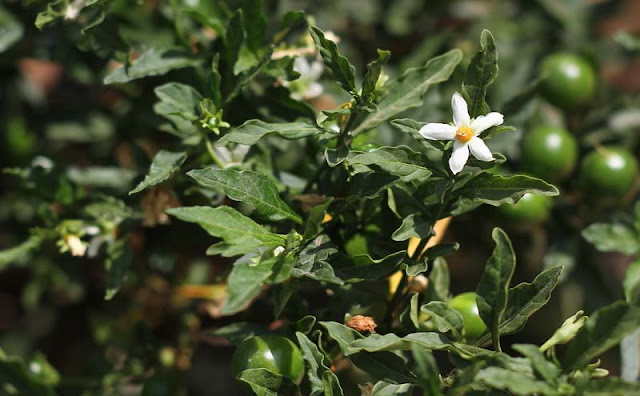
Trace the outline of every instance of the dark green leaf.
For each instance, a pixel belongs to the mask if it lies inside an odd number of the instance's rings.
[[[479,371],[475,379],[482,382],[491,388],[509,391],[512,395],[543,395],[554,396],[560,394],[556,388],[536,379],[525,373],[506,369],[498,367],[488,367]]]
[[[284,236],[272,233],[268,231],[263,227],[234,209],[230,207],[224,206],[215,208],[199,206],[168,209],[167,213],[176,217],[181,220],[198,224],[207,231],[210,235],[223,239],[228,249],[229,255],[235,255],[251,253],[262,247],[275,247],[285,245],[286,239]]]
[[[404,360],[399,356],[391,352],[384,351],[375,353],[363,352],[359,352],[349,356],[349,359],[359,368],[375,378],[394,383],[417,383],[417,377],[407,368]]]
[[[141,78],[153,76],[163,75],[172,70],[200,66],[201,60],[189,54],[178,48],[163,49],[154,47],[146,50],[140,54],[138,58],[129,65],[125,65],[113,71],[103,79],[105,84],[124,83]]]
[[[198,134],[198,129],[193,125],[191,121],[185,118],[184,115],[191,114],[193,119],[197,118],[198,107],[203,98],[201,94],[192,87],[188,85],[177,83],[169,83],[156,87],[154,91],[160,101],[155,104],[153,108],[156,114],[163,116],[172,122],[172,126],[169,132],[181,137],[185,137]]]
[[[623,285],[626,301],[631,305],[636,306],[640,305],[640,261],[637,260],[630,264],[626,271],[623,283]],[[0,258],[0,264],[3,262]]]
[[[477,303],[480,316],[487,326],[491,333],[494,346],[497,351],[500,351],[499,341],[500,333],[499,326],[502,321],[507,305],[508,291],[509,285],[515,269],[515,254],[508,236],[500,228],[493,228],[492,237],[496,244],[492,255],[487,262],[484,272],[476,289],[477,297]]]
[[[307,374],[311,387],[311,391],[310,396],[321,396],[325,395],[325,382],[331,385],[330,393],[326,388],[326,392],[334,396],[343,395],[343,391],[340,386],[338,378],[330,369],[331,362],[327,361],[326,357],[310,339],[302,333],[298,332],[296,334],[304,359],[307,363]],[[324,376],[333,378],[330,380],[326,381]]]
[[[311,27],[310,30],[311,35],[323,59],[325,65],[333,74],[333,76],[337,83],[346,91],[352,94],[356,94],[355,79],[355,67],[344,57],[339,52],[337,46],[334,42],[326,38],[321,30],[316,27]]]
[[[198,170],[193,170],[187,173],[201,185],[216,190],[222,190],[230,199],[247,203],[255,207],[257,214],[265,220],[278,221],[289,219],[301,225],[302,219],[280,197],[276,185],[268,176],[248,170],[242,170],[231,168],[222,169],[210,167]]]
[[[490,174],[485,172],[473,178],[458,189],[454,191],[454,195],[459,197],[458,201],[454,204],[451,214],[458,215],[467,211],[471,207],[476,207],[480,204],[487,204],[497,206],[504,204],[511,204],[515,203],[523,196],[528,193],[537,195],[554,196],[558,195],[559,193],[556,187],[536,178],[522,175],[510,176],[506,177]]]
[[[450,277],[447,262],[441,258],[436,258],[432,264],[433,267],[429,276],[429,281],[426,293],[430,300],[448,301],[450,294],[449,290],[450,286]]]
[[[415,152],[405,146],[397,147],[383,147],[367,152],[355,155],[347,160],[349,165],[374,165],[391,174],[401,177],[403,181],[409,182],[414,181],[422,181],[431,175],[430,164],[425,156]]]
[[[429,238],[433,233],[432,223],[426,221],[421,217],[412,214],[403,219],[401,226],[392,234],[392,239],[396,241],[404,241],[413,237],[424,239]]]
[[[4,352],[0,348],[0,384],[4,386],[9,385],[16,389],[19,395],[56,396],[53,387],[45,383],[30,371],[26,364],[19,358],[6,356]]]
[[[469,113],[472,118],[489,113],[489,108],[485,100],[487,88],[495,79],[498,73],[498,55],[493,36],[488,30],[483,30],[480,41],[481,49],[473,58],[467,70],[462,87],[462,92],[467,102]]]
[[[566,352],[561,360],[564,373],[585,367],[610,348],[618,344],[622,338],[640,327],[640,308],[629,306],[626,302],[618,301],[610,305],[599,309],[592,315],[580,329],[573,340],[568,344]]]
[[[217,143],[218,146],[224,146],[230,143],[236,143],[248,145],[252,145],[262,138],[269,134],[276,134],[285,139],[290,140],[300,139],[318,134],[322,132],[322,130],[311,124],[303,122],[281,123],[269,123],[259,120],[249,120],[242,125],[227,132]]]
[[[442,243],[437,245],[436,245],[429,248],[425,251],[424,256],[428,258],[433,258],[447,256],[457,252],[460,246],[458,243]]]
[[[4,52],[21,39],[24,31],[22,24],[10,13],[2,7],[0,7],[0,53]]]
[[[582,236],[593,245],[597,250],[605,252],[619,252],[628,255],[636,255],[639,249],[640,242],[636,231],[627,225],[620,223],[595,223],[582,230]]]
[[[420,385],[425,393],[432,396],[442,396],[440,373],[435,359],[431,351],[426,350],[416,345],[412,345],[411,350],[415,363],[415,369],[413,370],[416,374]]]
[[[321,233],[323,229],[322,225],[326,215],[329,207],[334,200],[330,198],[323,203],[312,208],[310,211],[306,221],[305,220],[303,235],[304,239],[311,239],[317,237]]]
[[[376,84],[382,72],[383,65],[387,63],[390,57],[390,52],[378,49],[378,58],[367,65],[367,69],[362,84],[362,97],[365,102],[372,103],[375,99],[375,90]]]
[[[329,257],[338,251],[326,235],[320,235],[304,247],[300,252],[299,259],[292,272],[295,277],[307,277],[316,280],[340,285],[344,284],[343,280],[336,276],[333,268],[327,261]]]
[[[432,322],[433,322],[439,332],[444,333],[451,331],[454,339],[457,340],[462,340],[462,325],[463,327],[462,317],[458,312],[449,307],[447,303],[439,301],[431,301],[420,308],[421,311],[429,314]]]
[[[553,362],[549,361],[539,349],[538,345],[524,344],[514,344],[512,348],[529,359],[533,368],[540,378],[549,384],[553,384],[557,382],[560,374],[560,370]]]
[[[28,239],[16,246],[0,251],[0,271],[10,267],[12,265],[27,259],[32,251],[40,247],[42,240],[39,236],[30,236]]]
[[[373,386],[372,391],[372,395],[379,396],[412,396],[413,394],[414,384],[394,384],[388,383],[384,381],[379,381]]]
[[[361,199],[367,198],[372,199],[377,197],[394,183],[398,181],[399,178],[387,172],[381,171],[374,171],[372,172],[367,172],[357,173],[351,177],[351,179],[348,184],[347,195],[357,197]]]
[[[454,49],[440,56],[431,59],[422,67],[414,69],[410,69],[401,77],[386,86],[387,94],[377,103],[377,111],[372,113],[352,132],[357,135],[357,134],[373,128],[390,119],[400,113],[410,108],[416,107],[422,105],[422,98],[432,85],[445,81],[448,79],[462,58],[462,54],[460,50]]]
[[[261,257],[255,255],[250,257],[243,256],[242,258],[235,262],[231,272],[227,280],[229,296],[222,309],[222,314],[231,315],[236,313],[245,309],[261,291],[263,286],[268,283],[268,279],[273,275],[275,260],[261,260]]]
[[[173,172],[177,171],[187,158],[186,152],[173,152],[161,150],[154,157],[148,172],[144,180],[139,183],[134,189],[129,192],[129,195],[137,193],[149,187],[160,183],[166,180],[171,176]]]
[[[249,369],[242,372],[236,377],[236,379],[249,385],[256,396],[294,396],[298,394],[298,386],[288,377],[274,373],[265,369],[259,368],[257,369]]]
[[[107,273],[107,287],[105,295],[105,300],[109,300],[113,298],[127,278],[132,259],[132,253],[128,241],[125,239],[120,239],[109,245],[107,252],[107,258],[105,261],[105,269]]]
[[[346,282],[352,283],[367,280],[371,280],[380,279],[391,274],[399,269],[401,263],[406,254],[406,251],[400,251],[379,259],[372,259],[369,255],[365,254],[354,255],[347,260],[342,255],[343,260],[339,261],[335,260],[332,262],[335,272]]]
[[[640,394],[640,382],[635,381],[633,382],[629,382],[619,378],[611,377],[600,379],[592,379],[584,384],[581,390],[585,396],[631,396]]]

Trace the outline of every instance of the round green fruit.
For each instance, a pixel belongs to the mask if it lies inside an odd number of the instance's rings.
[[[609,199],[613,198],[617,199],[621,198],[631,190],[638,172],[638,165],[636,160],[632,154],[624,148],[613,146],[606,146],[594,151],[585,156],[581,164],[579,179],[579,183],[582,190],[588,199]]]
[[[569,110],[574,109],[589,102],[593,99],[596,88],[596,74],[591,64],[580,56],[566,52],[559,52],[546,57],[542,62],[540,70],[542,78],[541,86],[544,97],[551,103],[561,108]]]
[[[487,328],[480,316],[476,301],[476,293],[472,292],[466,292],[452,298],[449,302],[449,306],[460,314],[463,320],[463,337],[468,340],[473,340],[479,338]]]
[[[537,177],[553,182],[565,180],[571,173],[575,167],[578,154],[578,147],[575,138],[569,132],[562,128],[550,126],[536,128],[528,133],[523,140],[522,144],[521,159],[522,167],[528,172]]]
[[[250,337],[245,340],[239,345],[234,354],[232,360],[232,371],[235,376],[248,369],[266,369],[274,373],[288,377],[296,383],[300,383],[304,374],[304,361],[300,349],[290,340],[284,337],[272,335]]]
[[[543,222],[548,219],[552,205],[552,201],[550,197],[541,195],[534,195],[527,192],[516,204],[505,204],[500,206],[495,209],[501,219],[507,223],[516,224],[535,224]]]

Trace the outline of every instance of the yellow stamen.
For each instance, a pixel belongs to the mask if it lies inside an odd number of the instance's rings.
[[[460,141],[463,142],[468,142],[473,136],[473,131],[470,127],[466,126],[462,126],[457,129],[455,137]]]

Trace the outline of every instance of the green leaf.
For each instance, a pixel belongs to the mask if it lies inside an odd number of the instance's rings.
[[[367,152],[355,155],[347,160],[349,165],[365,165],[369,166],[374,165],[391,174],[401,177],[403,181],[407,182],[416,181],[423,181],[433,174],[429,168],[430,165],[428,159],[423,155],[416,152],[405,146],[398,147],[383,147]]]
[[[481,49],[473,58],[466,72],[464,81],[462,85],[462,93],[467,102],[469,113],[472,118],[489,113],[489,107],[486,103],[485,99],[487,88],[495,79],[498,73],[498,55],[493,36],[488,30],[483,30],[480,41]]]
[[[640,261],[636,260],[630,264],[626,271],[623,283],[623,287],[625,295],[627,302],[631,305],[636,306],[640,305]],[[0,266],[2,262],[0,258]]]
[[[22,38],[24,32],[24,28],[20,22],[12,14],[2,7],[0,7],[0,53],[4,52],[16,43]]]
[[[302,225],[302,219],[280,197],[276,185],[268,176],[251,171],[232,168],[220,169],[211,167],[203,169],[190,171],[187,174],[196,180],[201,186],[223,191],[230,199],[247,203],[255,207],[257,213],[261,218],[272,221],[291,220]]]
[[[333,74],[333,76],[337,83],[346,91],[354,95],[356,94],[355,79],[355,67],[344,57],[339,52],[336,43],[326,38],[324,34],[319,28],[312,26],[310,29],[310,33],[323,59],[325,65]]]
[[[560,374],[560,370],[553,362],[549,361],[536,345],[526,344],[514,344],[513,349],[529,359],[533,368],[540,378],[549,384],[553,384],[557,382]]]
[[[378,58],[367,65],[367,70],[363,79],[362,86],[362,97],[364,102],[368,104],[372,104],[376,98],[375,97],[375,88],[382,71],[383,65],[387,63],[391,54],[391,52],[377,49]]]
[[[420,311],[430,314],[432,323],[433,322],[439,332],[444,333],[451,331],[454,339],[459,340],[463,339],[461,334],[463,326],[462,317],[458,312],[449,307],[447,303],[439,301],[432,301],[420,307]]]
[[[426,350],[414,344],[411,348],[411,352],[414,359],[416,368],[414,370],[418,378],[420,385],[425,393],[432,396],[440,396],[443,394],[441,389],[442,385],[440,377],[440,372],[438,368],[437,363],[431,351]]]
[[[412,137],[426,149],[431,151],[442,152],[446,145],[446,141],[425,139],[419,132],[422,127],[428,123],[406,118],[404,119],[396,119],[391,121],[391,125],[402,132],[408,134]]]
[[[198,224],[207,231],[210,235],[223,239],[225,244],[232,249],[231,252],[235,255],[255,252],[260,247],[275,247],[285,245],[286,239],[284,236],[272,233],[252,220],[231,207],[225,206],[215,208],[199,206],[168,209],[167,213],[176,217],[181,220]]]
[[[433,235],[433,228],[431,223],[426,221],[421,217],[412,214],[403,219],[401,226],[392,234],[392,239],[395,241],[404,241],[414,237],[422,239],[426,239]]]
[[[384,381],[379,381],[373,386],[372,391],[372,395],[379,396],[412,396],[413,394],[414,384],[394,384],[388,383]]]
[[[403,358],[391,352],[384,351],[375,353],[361,352],[348,356],[353,364],[375,378],[383,380],[392,383],[411,383],[415,384],[418,383],[417,377],[406,367],[406,363]]]
[[[333,265],[335,271],[341,279],[349,283],[353,283],[368,280],[373,280],[380,279],[391,274],[399,269],[407,252],[403,250],[386,256],[380,259],[372,259],[369,255],[365,254],[354,255],[347,260],[344,255],[335,255],[343,260],[334,260]]]
[[[275,134],[287,140],[295,140],[322,133],[322,130],[311,124],[303,122],[281,123],[269,123],[259,120],[249,120],[240,126],[229,131],[215,144],[219,146],[224,146],[230,143],[236,143],[248,145],[252,145],[258,142],[262,138],[270,134]]]
[[[254,254],[242,257],[235,262],[227,281],[229,296],[222,309],[221,313],[225,315],[231,315],[243,310],[259,295],[263,287],[273,275],[276,262],[275,260],[262,260],[262,257]]]
[[[447,262],[441,258],[436,258],[432,264],[432,269],[429,275],[429,281],[426,293],[430,300],[448,301],[450,296],[450,277]]]
[[[104,84],[124,83],[146,77],[163,75],[172,70],[199,66],[202,61],[178,48],[157,48],[153,47],[142,52],[138,58],[129,65],[125,65],[112,71],[104,80]]]
[[[149,171],[144,180],[139,183],[134,189],[129,192],[130,195],[140,192],[149,187],[160,183],[168,179],[171,175],[173,173],[179,169],[186,159],[186,152],[173,152],[161,150],[154,157],[150,166]]]
[[[297,332],[296,335],[301,350],[308,367],[306,372],[311,386],[311,392],[308,396],[322,396],[328,393],[335,396],[344,394],[337,377],[330,369],[331,362],[327,361],[326,357],[312,341],[303,333]],[[325,383],[328,382],[333,387],[325,390]],[[324,377],[333,377],[327,382]]]
[[[347,195],[360,198],[361,199],[372,199],[377,197],[386,190],[393,184],[399,180],[399,178],[385,171],[374,171],[370,172],[365,172],[357,173],[351,177],[348,183],[347,190]]]
[[[491,333],[494,346],[497,351],[501,351],[499,343],[500,332],[499,327],[507,306],[508,288],[515,269],[515,255],[510,241],[505,232],[498,228],[493,228],[492,237],[496,244],[492,255],[487,262],[484,272],[480,280],[476,290],[477,297],[476,298],[480,316],[487,326]]]
[[[620,340],[640,326],[640,308],[631,306],[622,301],[617,301],[611,305],[598,309],[579,330],[575,337],[568,345],[565,353],[561,360],[562,366],[565,373],[578,369],[582,369],[609,349],[618,344]]]
[[[581,390],[585,396],[628,396],[640,394],[640,382],[635,381],[633,382],[629,382],[619,378],[611,377],[600,379],[592,379],[585,383],[581,389]]]
[[[365,120],[353,131],[354,135],[373,128],[390,119],[396,115],[410,108],[416,107],[422,105],[422,98],[432,85],[445,81],[449,78],[462,58],[462,53],[459,49],[454,49],[440,56],[431,59],[422,67],[408,70],[403,76],[396,80],[385,86],[387,93],[377,104],[377,111],[369,114]]]
[[[609,223],[595,223],[582,230],[582,236],[589,242],[594,245],[597,250],[605,252],[619,252],[628,255],[634,255],[638,253],[640,242],[637,234],[635,230],[625,224],[617,223],[607,224]]]
[[[558,195],[559,191],[555,186],[551,185],[540,179],[522,175],[518,175],[505,177],[491,174],[485,172],[475,177],[453,192],[454,195],[460,197],[454,204],[451,214],[458,215],[467,211],[483,203],[495,206],[515,203],[523,196],[528,193],[537,195],[554,196]]]
[[[5,355],[4,351],[0,348],[0,384],[9,385],[16,389],[19,395],[56,396],[52,386],[43,382],[42,380],[32,373],[22,359],[15,357],[10,357]]]
[[[236,377],[236,379],[249,385],[256,396],[294,396],[298,394],[298,386],[288,377],[274,373],[266,369],[259,368],[257,369],[249,369],[242,372]]]
[[[203,99],[202,95],[191,86],[179,83],[168,83],[154,88],[155,95],[160,99],[153,107],[155,113],[164,117],[171,121],[173,126],[169,131],[174,134],[181,137],[185,137],[198,134],[198,129],[193,125],[191,121],[181,115],[192,114],[194,120],[198,111],[199,104]]]
[[[326,214],[329,207],[333,201],[333,198],[329,198],[323,203],[312,208],[310,211],[306,221],[305,220],[303,235],[304,239],[311,239],[317,237],[321,233],[323,229],[322,225]]]
[[[329,257],[338,251],[326,235],[320,235],[304,247],[300,252],[298,261],[292,271],[293,275],[298,278],[305,277],[319,281],[341,285],[345,282],[335,275],[335,271],[328,261]]]
[[[501,335],[506,335],[515,333],[521,331],[529,318],[549,301],[551,294],[558,282],[562,271],[562,267],[554,267],[544,271],[537,276],[532,283],[522,283],[508,290],[507,306],[499,326],[499,331]],[[481,345],[489,339],[488,333],[476,341],[476,345]]]
[[[31,252],[40,247],[42,240],[40,237],[34,235],[28,238],[28,239],[16,246],[0,251],[0,271],[10,267],[13,264],[26,260],[29,256]]]
[[[478,381],[482,382],[491,388],[509,391],[512,395],[545,395],[554,396],[560,394],[555,387],[549,385],[542,381],[537,380],[531,376],[525,373],[506,369],[498,367],[488,367],[479,371],[475,378]]]
[[[107,273],[107,285],[105,295],[105,300],[111,300],[117,293],[128,276],[128,272],[132,261],[132,252],[127,239],[120,239],[110,244],[107,250],[107,257],[105,261],[105,269]]]

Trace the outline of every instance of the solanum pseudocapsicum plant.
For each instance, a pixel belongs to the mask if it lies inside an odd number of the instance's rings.
[[[546,268],[531,281],[514,285],[515,252],[505,231],[493,228],[494,247],[475,290],[451,296],[449,270],[444,257],[465,249],[465,241],[429,244],[439,220],[458,217],[483,205],[512,205],[524,197],[547,199],[560,193],[552,184],[528,175],[501,176],[490,171],[507,159],[486,144],[499,133],[512,133],[508,118],[489,106],[486,99],[498,74],[498,53],[492,33],[482,30],[479,50],[463,71],[463,52],[454,48],[394,77],[383,72],[392,54],[381,49],[361,74],[340,51],[334,37],[311,25],[303,12],[289,12],[274,26],[259,0],[247,0],[235,8],[223,2],[170,2],[159,7],[169,39],[147,47],[147,24],[129,18],[136,29],[122,29],[108,45],[101,42],[113,22],[111,15],[128,22],[130,4],[116,1],[56,1],[35,20],[39,29],[61,23],[83,48],[113,57],[104,81],[120,95],[132,95],[118,122],[123,127],[133,119],[152,129],[167,132],[175,138],[154,154],[147,175],[134,187],[132,173],[108,168],[92,173],[59,169],[48,158],[36,158],[31,167],[10,170],[44,203],[38,208],[45,222],[21,245],[1,253],[0,266],[55,243],[61,254],[105,259],[107,300],[118,299],[140,272],[133,257],[139,226],[173,221],[171,245],[182,231],[200,240],[202,227],[212,245],[203,254],[227,264],[218,285],[190,289],[176,287],[175,295],[189,294],[214,301],[211,313],[232,323],[208,333],[227,337],[238,349],[232,365],[245,390],[261,395],[414,395],[503,395],[635,394],[640,386],[607,375],[596,359],[640,325],[635,274],[624,284],[627,298],[600,309],[587,318],[580,311],[566,321],[543,345],[517,344],[504,349],[501,337],[521,331],[531,316],[549,301],[563,268]],[[162,348],[150,358],[142,347],[124,353],[105,347],[116,362],[98,387],[100,394],[119,394],[117,384],[142,384],[141,393],[179,393],[175,379],[163,373],[186,359],[172,349]],[[0,377],[8,383],[7,393],[55,395],[58,380],[45,360],[22,361],[0,352]],[[346,102],[319,113],[306,102],[321,93],[319,62]],[[408,110],[421,108],[426,96],[437,90],[446,100],[446,117],[421,114],[420,119],[406,118]],[[357,138],[381,128],[393,128],[395,145],[362,146]],[[153,111],[164,123],[150,126],[135,115],[147,92],[153,92]],[[95,343],[117,339],[125,332],[117,325],[101,327],[97,317]],[[210,334],[179,338],[185,356]],[[140,301],[169,287],[154,277],[153,286],[135,294]],[[114,190],[117,197],[85,196],[86,185]],[[144,194],[143,216],[127,204]],[[185,315],[186,334],[193,335],[197,320]],[[610,239],[598,235],[598,226],[586,230],[602,245]],[[155,269],[161,273],[168,265],[154,256]],[[144,309],[129,308],[133,318],[144,315]],[[571,172],[568,166],[558,166],[563,179]],[[135,328],[146,340],[153,338],[142,328]],[[92,33],[107,18],[106,30]],[[408,250],[408,241],[421,241]]]

